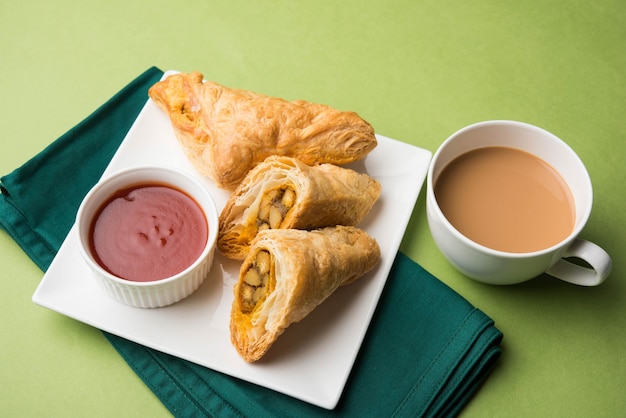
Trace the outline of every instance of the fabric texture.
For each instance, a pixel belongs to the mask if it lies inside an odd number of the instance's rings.
[[[501,353],[500,342],[503,336],[490,318],[402,253],[398,253],[371,324],[338,406],[331,412],[290,397],[154,350],[108,333],[103,334],[137,374],[175,416],[226,416],[241,417],[264,416],[356,416],[360,417],[403,416],[455,416],[466,405],[496,364]],[[91,115],[21,167],[0,179],[0,224],[43,271],[47,269],[73,223],[76,211],[84,195],[98,180],[148,98],[147,89],[162,77],[163,72],[154,66],[139,76]]]

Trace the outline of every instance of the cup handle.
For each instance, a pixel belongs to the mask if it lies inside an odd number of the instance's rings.
[[[563,256],[560,260],[547,270],[548,274],[567,282],[583,286],[596,286],[600,284],[607,278],[611,271],[612,267],[612,261],[608,253],[594,243],[580,239],[576,239],[565,252]],[[582,266],[571,262],[565,259],[570,257],[579,258],[588,264],[590,267]]]

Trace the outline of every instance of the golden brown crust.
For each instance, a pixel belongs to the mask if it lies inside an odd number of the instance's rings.
[[[230,326],[231,342],[245,361],[252,362],[259,360],[290,324],[300,321],[327,298],[340,286],[350,283],[373,269],[380,260],[380,249],[375,239],[356,227],[336,226],[313,231],[289,230],[264,230],[256,237],[242,266],[239,280],[234,289],[235,298],[232,305]],[[242,301],[241,292],[244,281],[244,275],[254,262],[256,255],[261,251],[269,252],[274,260],[273,276],[270,280],[269,291],[252,312],[248,312]]]
[[[219,223],[218,248],[225,256],[234,259],[242,259],[246,256],[250,243],[257,233],[260,225],[259,215],[264,195],[273,190],[290,188],[294,191],[295,201],[282,218],[279,229],[313,229],[338,225],[357,225],[365,217],[379,197],[381,189],[380,183],[368,175],[330,164],[310,166],[294,158],[271,156],[251,170],[228,200],[220,215]]]
[[[270,155],[283,155],[296,157],[311,165],[321,163],[344,164],[361,159],[377,145],[373,127],[353,112],[340,111],[328,106],[299,100],[290,101],[226,87],[211,81],[203,81],[203,75],[197,71],[189,74],[182,73],[172,75],[152,86],[149,91],[150,98],[169,115],[175,133],[190,160],[199,172],[212,178],[219,187],[233,190],[250,169]]]

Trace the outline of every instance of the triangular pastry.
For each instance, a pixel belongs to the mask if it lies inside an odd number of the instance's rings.
[[[340,111],[329,106],[307,102],[302,100],[291,101],[226,87],[211,81],[204,81],[201,72],[173,74],[152,86],[149,91],[150,98],[169,115],[175,134],[191,162],[199,172],[212,178],[219,187],[232,190],[239,184],[249,170],[270,155],[282,155],[296,157],[308,164],[328,163],[345,164],[361,159],[377,145],[375,134],[371,125],[353,112]]]
[[[257,235],[241,267],[239,279],[234,288],[234,300],[232,305],[230,325],[231,342],[244,360],[251,362],[259,360],[290,324],[300,321],[331,295],[340,286],[351,283],[374,268],[380,259],[380,249],[375,239],[356,227],[339,226],[310,231],[287,229],[264,230]]]
[[[251,170],[228,200],[219,217],[218,249],[226,256],[233,259],[242,259],[246,256],[250,243],[259,231],[265,229],[313,229],[338,225],[357,225],[365,217],[379,197],[381,189],[380,183],[366,174],[362,174],[350,169],[328,164],[310,166],[294,158],[271,156]]]

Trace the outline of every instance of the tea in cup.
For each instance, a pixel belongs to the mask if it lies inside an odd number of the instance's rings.
[[[446,258],[465,275],[480,281],[493,284],[512,284],[528,280],[545,272],[562,280],[580,285],[593,286],[602,283],[610,273],[612,263],[609,255],[597,245],[577,237],[590,216],[593,196],[590,178],[581,160],[569,146],[552,134],[538,127],[516,121],[487,121],[468,126],[449,137],[436,152],[429,168],[427,183],[427,213],[430,230],[436,243]],[[579,258],[584,263],[573,263],[568,258]]]

